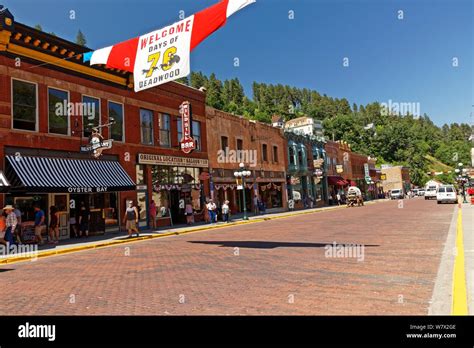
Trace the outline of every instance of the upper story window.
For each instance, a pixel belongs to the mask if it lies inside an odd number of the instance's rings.
[[[264,162],[267,162],[268,160],[267,148],[267,144],[263,144],[262,147],[262,158]]]
[[[290,165],[294,165],[296,164],[295,161],[295,152],[294,147],[290,145],[289,150],[289,161]]]
[[[49,133],[53,133],[57,134],[68,135],[69,133],[69,116],[68,109],[66,106],[69,100],[69,95],[67,91],[60,90],[53,88],[48,88],[48,123]]]
[[[196,145],[196,151],[200,151],[201,149],[201,123],[198,121],[192,121],[192,135],[195,141]]]
[[[33,131],[37,131],[37,85],[35,84],[17,80],[12,80],[13,106],[13,128],[17,129]]]
[[[92,132],[92,128],[100,125],[100,99],[86,96],[82,96],[83,108],[83,131],[84,137],[89,137]]]
[[[224,136],[221,136],[221,149],[225,151],[228,146],[228,137]]]
[[[171,146],[170,129],[171,129],[170,124],[171,123],[170,119],[170,115],[166,114],[161,114],[160,117],[159,128],[160,126],[159,136],[160,146],[169,147]],[[180,128],[182,127],[178,127],[178,129]]]
[[[109,117],[110,122],[112,118],[114,122],[111,126],[111,138],[116,141],[123,142],[124,140],[124,113],[122,104],[109,101],[108,103]]]
[[[149,145],[153,145],[153,112],[149,110],[144,109],[140,109],[140,113],[141,135],[141,140],[142,144]]]
[[[278,163],[278,148],[277,146],[273,146],[273,162]]]
[[[303,151],[300,147],[300,149],[298,149],[298,163],[300,166],[304,166],[304,158]]]
[[[243,150],[243,140],[241,139],[237,139],[236,143],[237,149],[238,150]]]

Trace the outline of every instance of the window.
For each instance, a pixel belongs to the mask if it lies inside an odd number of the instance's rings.
[[[192,121],[192,135],[195,141],[196,146],[196,150],[199,151],[201,150],[201,125],[199,121]]]
[[[221,149],[225,151],[228,146],[228,137],[222,136],[221,137]]]
[[[178,144],[179,144],[183,136],[182,129],[182,118],[180,117],[178,117],[177,122],[177,135]]]
[[[273,146],[273,162],[278,163],[278,148],[277,146]]]
[[[290,146],[289,151],[289,157],[290,165],[295,165],[295,152],[293,146]]]
[[[243,140],[241,139],[237,139],[237,150],[243,150]]]
[[[138,164],[137,166],[136,164],[136,184],[139,185],[144,185],[146,184],[145,175],[145,169],[144,165],[142,165]]]
[[[68,135],[69,133],[69,119],[68,108],[64,106],[68,104],[68,92],[52,88],[48,88],[48,115],[49,133]]]
[[[36,131],[37,127],[37,95],[36,84],[15,80],[12,81],[13,104],[13,128],[25,130]]]
[[[141,134],[141,138],[142,144],[149,145],[153,145],[153,112],[149,110],[144,109],[140,109]]]
[[[161,114],[160,117],[160,122],[159,126],[160,128],[160,132],[159,136],[160,146],[170,147],[170,115],[166,114]]]
[[[92,132],[92,128],[100,125],[100,100],[96,98],[85,96],[84,95],[82,99],[83,105],[83,131],[84,137],[89,137]]]
[[[267,149],[267,145],[265,144],[263,144],[262,147],[262,157],[264,162],[268,161]]]
[[[298,163],[300,166],[304,166],[304,160],[303,151],[302,149],[298,149]]]
[[[123,109],[123,105],[118,103],[112,102],[108,102],[109,117],[109,121],[112,122],[112,118],[115,123],[111,125],[111,138],[117,141],[124,142],[124,122]]]

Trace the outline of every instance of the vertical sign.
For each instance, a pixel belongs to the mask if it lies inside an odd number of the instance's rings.
[[[192,118],[191,105],[187,100],[181,104],[180,109],[180,113],[182,120],[182,137],[180,141],[181,150],[186,154],[190,153],[195,149],[196,145],[194,140],[192,136],[192,127],[191,129],[192,122]]]
[[[369,168],[369,167],[368,163],[364,163],[364,170],[366,179],[368,177],[370,177]]]

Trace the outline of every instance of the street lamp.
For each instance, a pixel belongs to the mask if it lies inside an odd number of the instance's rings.
[[[458,179],[459,184],[462,185],[463,203],[468,203],[466,197],[465,187],[465,183],[467,175],[467,169],[463,167],[463,163],[458,163],[458,168],[455,169],[455,173],[458,174],[457,181]]]
[[[239,166],[239,170],[234,172],[234,176],[238,179],[242,178],[242,182],[243,202],[243,209],[244,215],[243,220],[248,220],[246,204],[245,193],[245,178],[251,176],[251,172],[245,168],[245,164],[240,162]]]

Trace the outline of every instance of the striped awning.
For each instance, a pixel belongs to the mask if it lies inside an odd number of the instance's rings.
[[[44,157],[33,157],[23,156],[19,157],[8,155],[6,157],[10,166],[7,176],[9,179],[13,190],[19,190],[34,193],[46,192],[49,193],[84,193],[124,191],[135,190],[135,184],[120,164],[115,161],[84,159],[52,158]]]

